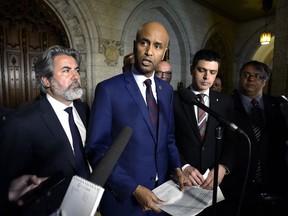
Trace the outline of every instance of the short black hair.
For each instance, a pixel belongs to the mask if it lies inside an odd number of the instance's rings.
[[[191,71],[193,70],[200,60],[210,61],[214,61],[218,62],[220,68],[220,66],[221,60],[219,54],[213,50],[209,49],[202,49],[198,51],[197,51],[195,55],[194,56],[193,61],[191,67]]]
[[[271,74],[271,70],[269,69],[268,65],[265,64],[265,63],[254,60],[250,61],[246,63],[241,67],[240,72],[240,77],[245,67],[250,65],[256,68],[256,70],[263,72],[265,75],[265,80],[269,78]]]

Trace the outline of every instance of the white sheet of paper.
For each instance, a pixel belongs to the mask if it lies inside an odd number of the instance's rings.
[[[184,192],[180,192],[178,185],[171,180],[164,183],[153,190],[157,197],[166,203],[157,206],[162,210],[172,215],[183,216],[192,216],[196,215],[212,204],[213,194],[213,190],[209,190],[203,189],[197,186],[186,187]],[[225,199],[220,188],[218,186],[217,191],[217,203]],[[207,170],[204,175],[204,178],[206,178],[208,174],[209,170]]]

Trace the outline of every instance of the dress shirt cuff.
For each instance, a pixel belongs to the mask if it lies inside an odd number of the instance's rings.
[[[230,171],[227,167],[222,164],[219,165],[222,166],[223,166],[225,170],[225,175],[227,175],[231,172]]]
[[[182,166],[182,171],[184,171],[188,166],[192,166],[189,164],[184,164],[186,165]]]

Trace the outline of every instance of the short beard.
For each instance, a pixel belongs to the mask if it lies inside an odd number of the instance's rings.
[[[83,94],[83,90],[80,83],[76,80],[75,80],[69,85],[67,89],[63,90],[59,87],[57,82],[52,78],[51,81],[51,90],[53,91],[60,96],[61,96],[68,101],[72,101],[81,98]],[[76,84],[79,86],[76,88],[72,88],[72,85],[74,85]]]

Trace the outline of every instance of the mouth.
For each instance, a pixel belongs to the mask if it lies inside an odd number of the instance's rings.
[[[142,61],[142,65],[147,67],[152,65],[153,63],[151,60],[147,59],[143,59]]]
[[[80,83],[76,80],[75,80],[69,85],[68,89],[74,89],[81,88],[81,87]]]

